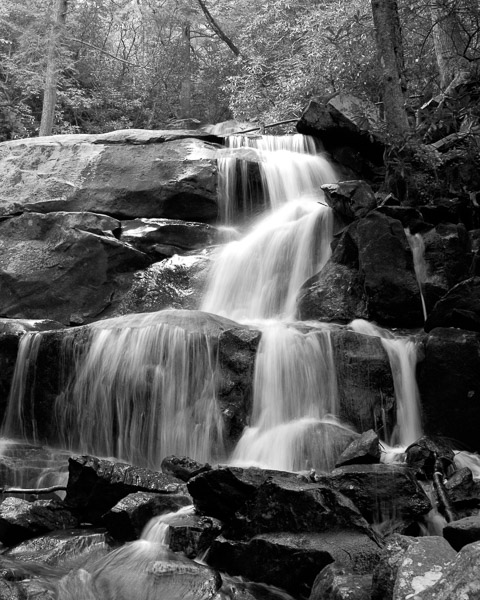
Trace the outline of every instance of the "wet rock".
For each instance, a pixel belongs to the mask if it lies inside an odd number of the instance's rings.
[[[381,432],[385,426],[389,429],[382,434],[385,438],[393,431],[393,427],[396,420],[396,406],[391,369],[389,360],[380,338],[362,334],[349,330],[333,330],[331,334],[335,361],[339,394],[339,414],[342,421],[350,424],[358,431],[366,431],[372,428]]]
[[[424,221],[423,216],[419,209],[410,206],[394,205],[393,206],[386,202],[379,205],[376,210],[380,213],[385,215],[393,219],[399,220],[404,228],[405,229],[409,229],[412,234],[423,233],[433,228],[433,225]]]
[[[380,523],[389,518],[403,519],[407,524],[419,518],[431,509],[430,501],[409,468],[403,465],[371,464],[373,465],[348,465],[334,470],[331,474],[319,477],[319,481],[327,483],[346,496],[355,504],[369,523]]]
[[[168,520],[169,529],[168,540],[168,544],[170,549],[175,552],[183,552],[188,558],[193,559],[197,557],[201,557],[210,546],[214,539],[220,535],[222,528],[222,523],[215,518],[202,516],[191,513],[180,513],[170,516]]]
[[[428,332],[435,328],[442,327],[454,327],[471,331],[480,332],[480,277],[476,276],[455,285],[444,297],[442,297],[434,306],[425,323],[425,331]]]
[[[102,317],[111,317],[140,312],[154,312],[168,308],[179,309],[196,309],[206,284],[211,261],[209,251],[182,256],[176,254],[170,258],[155,263],[144,269],[131,274],[124,275],[113,293],[110,306],[102,313]]]
[[[297,301],[297,317],[301,320],[321,320],[326,322],[347,323],[354,319],[368,319],[368,311],[366,298],[364,298],[361,280],[357,269],[331,261],[327,263],[320,273],[310,277],[302,286]]]
[[[90,456],[77,456],[69,459],[69,476],[65,504],[82,514],[82,518],[95,522],[118,502],[130,494],[142,491],[166,494],[176,494],[182,490],[182,482],[172,476],[142,468],[136,467],[123,463],[116,463]]]
[[[465,546],[451,562],[442,572],[440,578],[432,585],[414,596],[412,600],[451,600],[455,599],[470,600],[477,600],[480,594],[480,581],[478,577],[478,572],[480,565],[480,542],[476,542]]]
[[[246,482],[243,478],[239,478],[231,469],[220,467],[204,472],[189,480],[187,486],[189,492],[193,498],[196,507],[200,512],[217,518],[224,521],[230,519],[239,508],[243,506],[250,496],[254,494],[258,486],[251,482]],[[263,477],[266,479],[267,475]]]
[[[5,414],[6,404],[10,390],[10,386],[15,366],[20,339],[26,333],[32,331],[41,331],[62,328],[64,325],[56,321],[48,320],[31,320],[0,318],[0,414]]]
[[[454,472],[445,482],[445,490],[451,503],[453,504],[456,514],[460,516],[470,516],[466,514],[462,515],[462,512],[476,509],[480,504],[480,482],[473,479],[472,470],[468,467],[463,467]]]
[[[347,565],[349,569],[358,573],[369,572],[378,559],[379,547],[367,536],[362,533],[338,531],[339,532],[294,534],[288,533],[268,533],[256,536],[246,542],[234,541],[220,537],[214,541],[206,557],[207,563],[221,571],[234,575],[241,575],[253,581],[262,582],[282,588],[298,598],[308,596],[316,576],[322,568],[334,561]]]
[[[20,212],[89,211],[129,219],[141,217],[187,219],[203,222],[213,222],[217,215],[217,188],[216,148],[208,143],[182,134],[174,137],[171,132],[160,132],[155,136],[148,132],[126,130],[100,136],[70,135],[24,139],[3,143],[0,152],[0,168],[2,175],[0,186],[0,214],[6,215]]]
[[[146,255],[110,236],[92,231],[108,226],[115,226],[104,222],[117,222],[102,216],[85,213],[52,213],[46,214],[32,213],[10,218],[0,222],[0,313],[10,317],[37,319],[52,318],[66,324],[83,322],[93,319],[109,305],[119,274],[147,266],[150,262]]]
[[[315,580],[308,600],[371,600],[371,595],[372,577],[370,574],[364,575],[353,573],[335,563],[326,566],[319,574]]]
[[[432,438],[424,435],[406,449],[406,464],[415,471],[417,477],[424,479],[432,480],[434,471],[437,470],[436,461],[440,461],[438,466],[443,474],[450,474],[454,468],[454,453],[449,443],[443,439],[437,438]]]
[[[159,258],[159,256],[171,256],[175,254],[183,254],[190,251],[207,247],[217,243],[220,238],[218,230],[214,227],[203,223],[166,219],[150,219],[144,218],[121,222],[121,240],[150,255]]]
[[[458,551],[468,544],[480,541],[480,516],[470,516],[454,521],[445,526],[443,530],[443,535],[453,548]]]
[[[471,254],[468,234],[463,224],[442,223],[422,234],[426,271],[424,275],[423,292],[428,313],[430,313],[436,303],[454,286],[468,277],[471,263]]]
[[[426,435],[438,436],[453,440],[453,446],[467,448],[473,451],[480,450],[480,441],[478,435],[478,424],[480,420],[480,381],[477,375],[480,371],[480,334],[458,329],[437,328],[431,331],[423,340],[423,359],[418,366],[417,377],[422,403],[422,419]]]
[[[469,206],[468,199],[454,198],[436,198],[434,203],[418,207],[426,221],[435,225],[447,223],[455,224],[462,223],[468,226],[471,222],[471,206]]]
[[[62,503],[52,500],[40,500],[33,502],[29,502],[20,498],[8,497],[0,504],[0,541],[8,547],[27,539],[46,532],[61,529],[72,528],[78,526],[78,520]]]
[[[372,132],[377,130],[378,114],[376,107],[348,94],[337,94],[332,98],[323,100],[314,100],[310,101],[297,124],[297,129],[299,133],[314,135],[320,138],[326,149],[338,163],[347,168],[358,177],[373,180],[383,166],[383,159],[384,145],[380,138]]]
[[[455,558],[455,552],[443,538],[436,536],[414,538],[395,534],[390,537],[381,553],[379,562],[373,573],[372,591],[371,600],[403,600],[408,597],[413,598],[415,594],[439,579],[450,561]]]
[[[211,469],[210,465],[205,463],[201,463],[191,458],[187,457],[168,456],[163,459],[161,465],[161,469],[163,473],[170,475],[185,482],[186,482],[194,476]]]
[[[324,269],[308,282],[307,290],[301,292],[299,299],[299,313],[302,317],[328,321],[338,317],[339,308],[335,308],[335,299],[342,301],[349,294],[353,297],[346,303],[342,313],[342,319],[351,320],[361,317],[386,325],[406,327],[415,327],[423,322],[419,289],[413,265],[412,254],[402,224],[398,221],[381,214],[377,211],[371,211],[363,218],[353,222],[334,240],[332,256]],[[340,285],[338,289],[327,292],[327,286]],[[339,271],[335,274],[335,265],[341,265]],[[343,279],[347,270],[347,284]],[[308,294],[314,296],[310,300]],[[352,311],[349,316],[347,309]]]
[[[101,521],[115,540],[122,542],[138,539],[146,524],[154,517],[166,513],[178,511],[181,508],[192,504],[192,498],[187,494],[180,494],[170,493],[165,494],[142,492],[138,492],[127,495],[114,506],[102,517]]]
[[[70,562],[82,556],[91,555],[99,556],[106,553],[111,548],[112,540],[103,529],[71,529],[62,531],[55,531],[23,542],[5,552],[0,563],[0,568],[7,571],[10,563],[13,570],[19,561],[25,565],[25,569],[29,569],[27,563],[36,563],[40,562],[45,565],[55,566]]]
[[[233,527],[234,535],[246,537],[268,532],[321,532],[342,529],[355,529],[374,536],[372,531],[356,507],[349,499],[328,486],[315,483],[308,484],[298,479],[270,476],[257,490],[254,496],[249,499],[244,506],[239,508],[235,515],[235,521],[230,524],[229,536]]]
[[[380,447],[380,441],[378,436],[372,429],[362,434],[361,437],[351,443],[341,455],[334,466],[339,467],[351,464],[364,464],[379,463],[381,454]]]
[[[348,221],[359,219],[366,216],[372,210],[376,208],[377,202],[373,190],[366,182],[359,180],[353,181],[343,181],[339,183],[321,185],[325,195],[325,199],[327,203],[335,212]]]

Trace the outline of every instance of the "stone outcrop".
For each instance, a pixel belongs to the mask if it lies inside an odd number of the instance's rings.
[[[460,283],[451,288],[448,293],[437,302],[429,315],[425,324],[425,330],[428,332],[435,328],[443,328],[448,327],[480,332],[480,277],[475,276]]]
[[[423,360],[419,363],[417,376],[422,402],[423,423],[426,434],[444,437],[454,441],[457,447],[464,447],[474,451],[479,451],[478,424],[480,420],[480,406],[477,401],[480,396],[480,381],[478,375],[480,371],[480,334],[472,331],[450,328],[436,328],[423,338]]]
[[[327,204],[339,215],[346,220],[350,221],[364,217],[377,206],[377,201],[372,189],[365,181],[345,181],[338,183],[326,184],[322,186]]]
[[[145,254],[118,240],[111,233],[121,226],[116,219],[84,212],[76,213],[57,212],[48,214],[28,213],[2,220],[0,224],[0,313],[8,317],[39,319],[53,318],[65,324],[78,323],[94,319],[109,305],[120,274],[148,266],[150,261]]]
[[[338,320],[340,312],[346,322],[360,317],[376,321],[382,325],[391,325],[409,327],[417,326],[423,322],[419,289],[414,270],[412,254],[403,228],[401,223],[376,211],[371,211],[363,218],[355,221],[339,234],[333,244],[333,253],[326,267],[304,285],[299,295],[298,304],[298,315],[301,319]],[[335,269],[339,265],[338,273]]]
[[[16,214],[20,212],[89,211],[127,219],[143,217],[182,219],[212,223],[217,217],[217,192],[216,147],[200,139],[195,139],[187,132],[147,131],[127,130],[98,135],[71,135],[21,139],[1,144],[0,149],[0,215]]]

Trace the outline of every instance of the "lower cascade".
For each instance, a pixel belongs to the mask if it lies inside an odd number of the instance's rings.
[[[73,600],[293,600],[320,600],[339,579],[373,590],[371,598],[382,598],[381,570],[394,555],[411,562],[427,551],[437,580],[455,557],[457,538],[447,530],[460,514],[480,514],[480,462],[475,454],[454,452],[448,442],[424,436],[418,376],[422,347],[416,330],[389,330],[363,318],[368,310],[359,302],[351,319],[299,320],[301,295],[313,289],[334,312],[343,293],[361,288],[351,270],[363,261],[354,246],[364,233],[330,206],[324,191],[340,177],[312,137],[298,136],[234,136],[218,156],[221,225],[235,230],[236,239],[210,249],[211,263],[197,310],[173,308],[106,318],[76,327],[25,332],[20,340],[2,427],[1,468],[5,498],[0,505],[0,540],[5,544],[4,567],[22,582],[24,596]],[[412,306],[418,296],[424,318],[428,319],[422,288],[426,270],[421,236],[389,222],[389,230],[403,235],[401,247],[412,264]],[[258,169],[262,198],[252,195],[247,176]],[[440,550],[437,557],[420,536],[433,533]],[[402,598],[431,598],[411,584]],[[25,577],[17,576],[15,561],[25,563]],[[49,493],[47,500],[24,495]]]

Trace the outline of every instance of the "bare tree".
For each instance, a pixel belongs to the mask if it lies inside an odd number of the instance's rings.
[[[375,29],[377,50],[383,82],[383,98],[387,127],[390,133],[396,136],[405,134],[409,129],[409,125],[405,108],[404,90],[405,86],[403,76],[404,69],[403,62],[403,48],[399,16],[396,0],[371,0],[372,11]]]
[[[55,9],[55,19],[51,30],[48,49],[46,74],[42,112],[39,136],[46,136],[51,135],[53,126],[57,91],[58,73],[59,63],[58,58],[61,39],[64,33],[65,27],[68,4],[68,0],[56,0]]]

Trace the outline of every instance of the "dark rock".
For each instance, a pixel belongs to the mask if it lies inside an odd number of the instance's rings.
[[[371,600],[371,595],[372,577],[370,574],[364,575],[353,573],[335,563],[325,566],[315,580],[308,600]]]
[[[101,521],[113,538],[121,542],[131,541],[139,538],[141,533],[148,522],[154,517],[166,513],[178,511],[181,508],[192,504],[192,499],[188,494],[135,492],[123,498],[102,517]]]
[[[388,357],[380,338],[362,334],[346,329],[332,331],[331,333],[337,376],[339,399],[339,415],[342,421],[350,424],[358,431],[365,431],[372,428],[380,432],[386,425],[389,430],[383,432],[383,437],[387,439],[393,429],[396,418],[396,412],[395,397],[391,369]]]
[[[480,371],[480,334],[469,331],[439,328],[432,331],[423,339],[423,351],[424,359],[418,364],[417,377],[422,403],[422,414],[424,429],[427,435],[451,438],[453,446],[466,448],[473,451],[480,450],[480,443],[477,426],[480,421],[480,381],[478,375]]]
[[[339,164],[347,168],[358,177],[371,180],[376,178],[383,167],[384,144],[380,137],[374,133],[378,128],[379,119],[376,107],[348,94],[339,94],[325,101],[315,99],[310,102],[304,111],[297,125],[298,132],[319,137],[327,150]]]
[[[175,552],[182,552],[189,558],[201,557],[210,546],[214,539],[220,535],[222,528],[222,523],[216,519],[211,517],[200,516],[196,514],[180,512],[168,518],[169,531],[168,536],[168,544],[170,549]]]
[[[373,430],[369,430],[362,434],[361,437],[351,443],[342,454],[337,461],[335,466],[339,467],[351,464],[364,464],[379,463],[381,454],[380,447],[380,441],[378,436]]]
[[[69,476],[65,504],[69,507],[81,513],[83,519],[95,522],[118,502],[130,494],[142,491],[166,494],[176,494],[182,490],[183,482],[171,476],[146,469],[132,466],[124,463],[116,463],[90,456],[78,456],[69,459]]]
[[[429,332],[433,329],[439,327],[453,327],[471,331],[480,332],[480,277],[475,276],[456,285],[442,298],[435,304],[425,323],[425,331]]]
[[[327,203],[335,212],[348,221],[359,219],[366,216],[372,210],[376,208],[377,202],[372,189],[365,181],[358,180],[321,185],[325,195],[325,199]]]
[[[24,568],[28,569],[27,563],[40,562],[45,565],[55,566],[70,562],[74,559],[91,554],[106,554],[110,550],[112,541],[103,529],[70,529],[62,531],[56,531],[25,541],[3,553],[0,563],[0,569],[7,572],[10,564],[14,574],[15,565],[24,564]]]
[[[469,238],[464,224],[443,223],[422,234],[424,249],[425,272],[422,287],[428,313],[432,310],[436,302],[442,298],[451,288],[468,277],[471,263],[471,256]]]
[[[480,542],[475,542],[464,547],[452,561],[442,570],[441,577],[432,585],[415,596],[415,600],[451,600],[455,599],[470,600],[478,600],[480,593],[480,581],[478,577],[478,572],[480,565]]]
[[[444,527],[443,532],[444,537],[457,552],[466,545],[471,543],[480,541],[480,516],[470,516],[451,522]]]
[[[84,322],[93,319],[108,306],[119,274],[145,267],[150,262],[146,255],[102,232],[93,234],[92,229],[105,227],[105,221],[116,221],[103,216],[84,213],[51,213],[46,215],[37,213],[26,214],[0,222],[0,312],[9,317],[32,318],[53,318],[65,324]]]
[[[367,301],[364,295],[360,276],[358,270],[349,266],[329,261],[321,272],[311,277],[303,284],[297,299],[297,317],[301,320],[321,320],[326,322],[347,323],[354,319],[368,319]]]
[[[320,476],[318,481],[327,483],[346,496],[355,504],[369,523],[380,523],[386,519],[394,517],[402,519],[407,523],[418,519],[431,509],[431,503],[408,467],[401,465],[371,464],[373,465],[349,465],[334,470],[331,474]]]
[[[431,204],[420,206],[419,209],[426,221],[435,225],[443,223],[451,223],[455,224],[462,223],[468,226],[471,222],[471,209],[467,200],[459,198],[438,198]]]
[[[187,219],[203,222],[213,222],[217,216],[217,189],[216,148],[206,142],[188,137],[186,132],[176,135],[171,132],[147,132],[127,130],[100,135],[67,135],[15,140],[2,144],[0,151],[0,169],[2,173],[0,188],[0,214],[11,214],[20,212],[89,211],[127,219],[142,217]]]
[[[414,538],[395,534],[389,538],[380,556],[380,560],[373,573],[372,591],[371,600],[403,600],[408,597],[416,597],[415,594],[439,579],[450,561],[455,558],[455,552],[444,539],[436,536]]]
[[[217,518],[224,521],[228,520],[234,516],[235,512],[245,504],[249,497],[255,493],[258,486],[251,482],[247,482],[242,478],[241,480],[231,469],[220,467],[204,472],[189,480],[187,486],[189,492],[193,498],[196,507],[200,512]],[[267,475],[263,476],[266,480]]]
[[[55,321],[47,320],[29,320],[0,318],[0,414],[4,416],[6,408],[6,404],[10,390],[10,386],[15,366],[20,339],[25,333],[33,331],[41,331],[62,328],[63,324]]]
[[[254,581],[267,583],[284,589],[297,598],[308,596],[316,576],[322,568],[334,561],[347,565],[349,569],[358,573],[365,573],[372,569],[374,563],[378,560],[379,548],[369,537],[359,532],[340,532],[294,534],[288,533],[270,533],[256,536],[247,542],[233,541],[220,537],[213,542],[206,558],[207,563],[221,571],[234,575],[240,575]]]
[[[211,469],[210,465],[204,463],[200,463],[191,458],[187,457],[168,456],[163,459],[161,465],[161,469],[163,473],[170,475],[185,482],[196,475]]]
[[[462,512],[477,508],[480,504],[480,482],[473,479],[472,470],[468,467],[463,467],[454,472],[445,482],[445,490],[451,503],[453,504],[456,514],[460,516]],[[461,454],[456,457],[458,459]],[[470,516],[466,514],[462,516]]]
[[[423,322],[420,294],[414,268],[411,250],[401,223],[375,211],[370,211],[367,216],[352,223],[334,240],[332,256],[324,269],[308,282],[307,291],[299,296],[299,313],[302,318],[325,320],[365,318],[376,321],[380,324],[404,327],[415,327]],[[341,311],[335,303],[345,301],[348,295],[352,296]],[[340,287],[334,290],[328,288],[335,285]],[[308,298],[309,289],[314,298]],[[337,273],[335,265],[340,265]]]
[[[404,228],[405,229],[409,229],[412,234],[422,233],[431,229],[433,225],[425,222],[421,213],[417,208],[408,206],[392,205],[383,203],[375,209],[380,213],[385,215],[393,219],[399,220]]]
[[[77,518],[60,502],[52,500],[40,500],[32,502],[13,497],[7,497],[0,505],[0,541],[7,546],[12,546],[24,540],[49,531],[76,527],[79,523]]]
[[[434,471],[438,469],[444,474],[450,474],[454,468],[454,458],[455,456],[450,444],[446,440],[423,436],[406,449],[406,462],[409,467],[413,469],[417,477],[424,479],[432,480]],[[437,459],[439,462],[438,468],[436,465]]]
[[[154,256],[170,256],[174,254],[185,254],[186,252],[207,247],[217,243],[220,238],[219,232],[215,227],[202,223],[165,219],[150,219],[144,218],[126,221],[122,221],[121,226],[122,230],[120,239],[124,242],[128,243],[141,251]]]
[[[472,263],[470,269],[470,274],[473,276],[480,276],[480,229],[476,229],[468,232],[472,254]]]
[[[247,537],[268,532],[287,532],[297,533],[355,529],[373,536],[372,531],[356,507],[350,500],[327,485],[312,483],[308,484],[296,478],[290,478],[270,476],[247,502],[237,510],[233,527],[235,534],[241,537]]]

